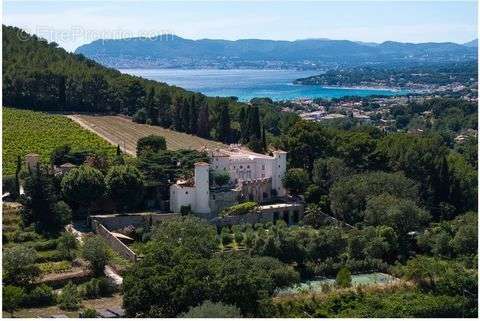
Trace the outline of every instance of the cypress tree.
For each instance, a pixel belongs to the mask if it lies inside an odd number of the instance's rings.
[[[183,131],[183,125],[182,120],[183,110],[184,106],[183,101],[181,98],[177,98],[177,99],[174,105],[174,129],[178,131]]]
[[[168,92],[164,89],[162,89],[158,95],[158,98],[156,103],[157,107],[157,119],[156,123],[164,127],[168,128],[171,124],[172,122],[170,113],[172,101],[171,97]]]
[[[259,110],[257,106],[253,106],[248,109],[247,114],[247,123],[245,137],[249,139],[253,136],[259,140],[261,139],[261,128],[260,123]]]
[[[239,115],[240,133],[240,139],[242,143],[245,143],[246,142],[248,137],[247,132],[247,116],[246,112],[245,107],[241,107]]]
[[[152,86],[150,89],[145,102],[146,113],[147,115],[147,120],[149,119],[152,124],[157,124],[157,113],[155,97],[155,90]]]
[[[197,129],[198,136],[205,138],[209,138],[210,136],[210,132],[209,113],[209,109],[208,105],[209,104],[204,101],[199,113],[198,122],[198,131]]]
[[[184,132],[188,133],[192,132],[190,130],[190,105],[186,97],[183,102],[183,105],[181,111],[181,116],[182,128]]]
[[[230,119],[228,107],[224,102],[221,107],[221,111],[220,116],[218,123],[217,134],[217,138],[221,141],[225,143],[230,143],[231,129]]]
[[[197,130],[198,130],[197,126],[198,118],[198,112],[195,99],[195,95],[196,94],[192,95],[191,100],[189,111],[189,116],[190,122],[189,126],[190,130],[190,133],[195,134],[197,134]]]
[[[262,129],[262,145],[263,151],[267,151],[266,133],[265,128],[264,126]]]

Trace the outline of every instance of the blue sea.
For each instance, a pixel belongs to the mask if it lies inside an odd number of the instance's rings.
[[[275,101],[300,98],[335,98],[354,95],[358,96],[381,95],[396,95],[404,93],[397,90],[340,88],[329,88],[313,85],[297,85],[292,83],[296,79],[316,75],[318,71],[272,70],[248,70],[244,69],[232,70],[200,69],[189,70],[179,69],[122,69],[121,72],[143,77],[149,79],[163,82],[210,96],[236,96],[241,101],[247,101],[256,97],[268,97]]]

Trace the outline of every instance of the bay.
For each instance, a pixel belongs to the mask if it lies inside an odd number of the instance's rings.
[[[208,96],[217,96],[224,97],[235,96],[241,101],[247,101],[256,97],[268,97],[274,100],[289,100],[301,98],[338,98],[346,96],[395,95],[405,93],[400,91],[386,89],[332,88],[313,85],[306,85],[292,84],[295,79],[317,75],[319,71],[275,70],[260,70],[238,69],[229,70],[205,69],[120,69],[121,72],[178,86],[191,91],[200,92]]]

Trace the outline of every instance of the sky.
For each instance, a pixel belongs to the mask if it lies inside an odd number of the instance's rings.
[[[191,39],[253,39],[292,40],[314,38],[343,39],[368,42],[381,42],[389,40],[404,42],[450,42],[463,43],[477,38],[477,4],[476,0],[464,1],[430,1],[426,2],[408,1],[286,1],[168,1],[95,1],[91,0],[75,1],[41,1],[5,0],[3,4],[3,24],[19,27],[36,34],[50,41],[54,41],[71,52],[81,45],[98,39],[134,37],[139,36],[154,36],[160,34],[172,34]]]

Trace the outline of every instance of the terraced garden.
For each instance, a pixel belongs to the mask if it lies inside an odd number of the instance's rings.
[[[166,140],[168,150],[188,149],[198,150],[205,147],[214,148],[226,147],[223,143],[205,139],[184,133],[174,131],[157,126],[153,126],[144,124],[139,124],[126,117],[120,116],[104,116],[82,115],[70,115],[69,118],[75,121],[83,127],[94,132],[112,144],[116,145],[120,145],[123,151],[131,155],[135,155],[136,151],[136,146],[138,139],[152,134],[163,136]]]

